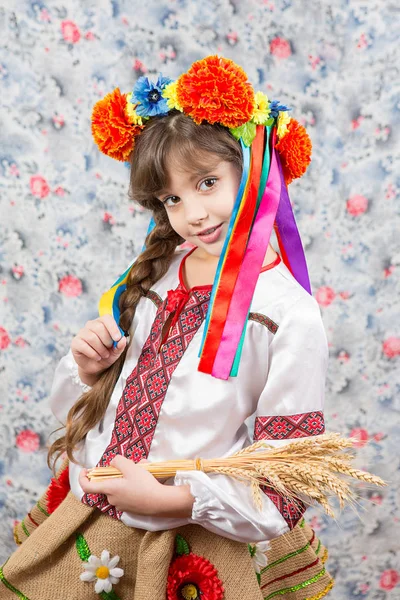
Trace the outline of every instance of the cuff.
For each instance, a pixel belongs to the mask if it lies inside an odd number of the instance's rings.
[[[82,381],[79,375],[78,366],[73,357],[72,352],[68,354],[67,366],[69,373],[71,379],[72,379],[73,383],[78,385],[82,390],[85,393],[91,390],[91,386],[89,386]]]
[[[179,471],[176,475],[173,483],[178,486],[183,485],[189,485],[191,495],[194,497],[194,502],[191,517],[193,521],[201,521],[205,519],[212,519],[213,517],[212,511],[215,509],[223,510],[224,506],[222,504],[201,480],[203,473],[194,471],[187,472],[183,471]]]

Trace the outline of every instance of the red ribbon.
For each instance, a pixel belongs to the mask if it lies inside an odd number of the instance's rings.
[[[257,126],[256,137],[252,145],[251,178],[250,185],[245,203],[245,207],[234,230],[223,268],[208,328],[208,333],[204,345],[198,368],[200,372],[211,374],[214,362],[221,340],[231,300],[251,229],[257,201],[258,190],[260,183],[264,150],[264,142],[265,126]]]
[[[191,292],[179,287],[174,290],[169,290],[167,293],[167,308],[170,313],[175,312],[173,319],[170,326],[169,330],[173,328],[176,323],[183,308],[188,300]]]

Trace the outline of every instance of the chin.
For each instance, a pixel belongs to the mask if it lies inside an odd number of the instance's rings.
[[[223,242],[219,242],[219,243],[212,245],[202,245],[201,247],[204,251],[205,252],[211,256],[217,257],[219,258],[222,252],[223,246]]]

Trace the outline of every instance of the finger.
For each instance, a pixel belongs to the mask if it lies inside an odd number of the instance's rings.
[[[132,461],[121,455],[116,455],[110,463],[110,465],[116,468],[122,472],[123,473],[127,466],[132,464]]]
[[[123,336],[122,337],[121,339],[113,349],[114,352],[121,353],[125,348],[127,344],[127,337]]]
[[[77,336],[76,336],[72,344],[71,343],[71,348],[76,352],[81,354],[86,357],[93,360],[98,361],[102,360],[102,356],[83,339]]]
[[[87,473],[87,469],[82,469],[82,470],[79,474],[79,484],[83,490],[85,492],[90,494],[92,493],[96,493],[93,488],[95,487],[95,484],[88,479]]]
[[[110,350],[105,346],[100,338],[97,333],[91,330],[85,329],[79,335],[104,359],[109,358],[110,354]]]
[[[120,331],[118,325],[115,320],[111,315],[107,314],[99,318],[99,320],[103,323],[112,339],[113,340],[117,342],[120,341],[123,336]]]
[[[141,459],[137,464],[139,465],[143,463],[148,463],[150,462],[146,459]]]
[[[120,510],[115,503],[116,502],[118,502],[114,495],[108,495],[106,496],[107,500],[108,504],[109,504],[112,506],[114,506],[117,511],[121,511]]]
[[[92,494],[104,493],[104,494],[110,491],[109,486],[110,481],[92,481],[88,479],[86,470],[82,470],[79,475],[79,483],[81,487],[85,493],[94,493]]]
[[[97,335],[101,342],[106,348],[111,349],[112,345],[113,345],[114,341],[107,328],[105,324],[99,319],[93,321],[89,321],[84,328],[90,331]]]

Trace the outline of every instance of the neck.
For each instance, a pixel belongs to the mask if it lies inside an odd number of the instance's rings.
[[[215,256],[208,253],[202,248],[198,248],[193,252],[192,256],[198,260],[204,261],[204,264],[211,265],[217,264],[219,260],[219,256]],[[269,243],[264,259],[262,266],[268,265],[276,259],[277,253]]]

